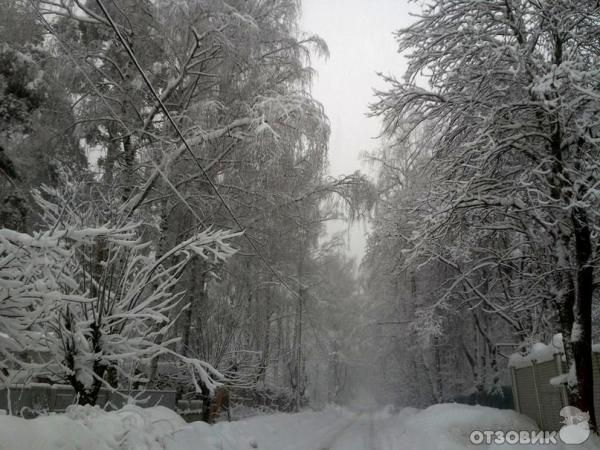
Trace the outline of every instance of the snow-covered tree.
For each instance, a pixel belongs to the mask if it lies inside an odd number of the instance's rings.
[[[55,183],[59,165],[68,163],[73,171],[83,170],[87,162],[74,137],[72,124],[74,119],[68,90],[71,80],[71,75],[66,67],[53,58],[48,48],[43,45],[43,28],[37,23],[34,9],[29,2],[13,1],[1,1],[0,7],[0,226],[24,232],[30,230],[35,220],[29,189],[39,186],[43,183]]]
[[[235,252],[228,242],[239,234],[209,229],[199,231],[158,257],[151,241],[144,241],[139,224],[127,223],[120,225],[103,222],[108,205],[84,201],[92,197],[82,183],[67,182],[64,189],[45,188],[44,195],[36,193],[36,199],[41,208],[46,230],[29,235],[2,229],[1,301],[3,345],[1,349],[6,368],[49,373],[56,379],[68,381],[74,388],[82,404],[94,404],[101,387],[115,381],[107,378],[109,369],[115,370],[118,376],[132,382],[140,381],[136,366],[146,366],[160,354],[170,353],[188,365],[194,379],[198,378],[209,390],[213,389],[221,375],[207,363],[180,355],[173,349],[177,339],[163,339],[181,310],[182,293],[177,291],[176,285],[186,265],[195,257],[214,262],[223,261]],[[25,352],[50,354],[50,358],[31,361],[18,359]]]
[[[411,242],[417,256],[456,264],[439,248],[448,249],[446,241],[460,243],[460,249],[476,246],[477,252],[467,252],[470,274],[461,273],[440,300],[451,300],[447,293],[458,288],[500,314],[508,310],[517,313],[543,301],[555,309],[565,341],[567,359],[576,369],[578,384],[570,389],[571,402],[592,415],[591,312],[598,258],[595,236],[598,224],[598,128],[596,118],[600,110],[597,88],[600,83],[597,56],[599,7],[596,2],[578,1],[545,2],[452,0],[431,2],[414,25],[397,33],[401,51],[408,50],[409,69],[403,81],[389,79],[391,89],[382,93],[374,111],[384,117],[387,131],[413,130],[425,123],[433,155],[430,168],[432,192],[420,203],[420,221]],[[521,287],[535,285],[537,289],[521,291],[501,284],[502,272],[514,270],[523,264]],[[489,297],[481,287],[482,277],[503,287],[504,299]]]
[[[331,208],[321,208],[325,199],[335,195],[351,209],[359,210],[371,195],[366,180],[358,174],[332,179],[326,177],[329,125],[322,106],[310,94],[310,57],[328,52],[323,40],[298,30],[300,4],[297,0],[170,1],[120,0],[102,2],[124,40],[124,46],[98,2],[87,0],[57,2],[39,0],[14,3],[23,26],[9,37],[16,39],[30,29],[41,58],[16,58],[24,67],[24,94],[37,94],[37,78],[43,98],[50,92],[56,95],[54,114],[41,114],[33,107],[28,117],[61,122],[40,132],[39,142],[48,146],[47,152],[10,142],[3,147],[10,161],[19,162],[18,176],[46,168],[46,164],[21,164],[20,157],[31,151],[37,157],[52,155],[54,176],[68,163],[69,146],[59,144],[57,136],[65,136],[75,151],[86,150],[88,168],[81,167],[89,185],[64,212],[57,212],[40,226],[34,202],[24,202],[24,212],[35,219],[19,230],[33,235],[50,229],[65,230],[62,224],[68,217],[71,229],[104,227],[107,232],[135,225],[129,238],[113,241],[103,234],[83,243],[59,241],[70,250],[79,285],[92,301],[63,308],[54,315],[52,336],[65,336],[56,352],[71,355],[59,370],[70,373],[78,389],[92,392],[103,378],[108,385],[125,376],[118,355],[94,359],[94,312],[102,311],[103,333],[114,334],[113,320],[105,305],[112,305],[123,314],[125,292],[140,290],[145,276],[153,280],[137,298],[152,297],[150,308],[164,308],[157,299],[173,294],[169,309],[149,316],[143,325],[147,335],[144,361],[152,360],[145,376],[151,384],[162,386],[170,382],[158,362],[173,359],[157,350],[163,344],[187,358],[198,358],[221,370],[243,366],[235,377],[246,388],[290,387],[294,378],[302,379],[302,358],[312,350],[305,333],[306,313],[294,294],[303,290],[308,275],[316,265],[315,252]],[[191,249],[200,230],[237,230],[243,228],[246,236],[235,240],[239,255],[226,261],[200,256]],[[191,148],[183,144],[125,48],[129,47]],[[0,173],[10,195],[18,188],[28,200],[31,188],[43,182],[60,191],[65,189],[57,177],[20,185]],[[212,385],[199,380],[206,401]],[[169,319],[168,325],[160,321],[161,314]],[[170,339],[182,337],[176,345]]]

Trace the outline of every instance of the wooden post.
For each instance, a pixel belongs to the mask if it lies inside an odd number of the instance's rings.
[[[49,385],[48,390],[48,397],[47,395],[48,401],[48,411],[55,411],[56,409],[56,389],[53,385]]]

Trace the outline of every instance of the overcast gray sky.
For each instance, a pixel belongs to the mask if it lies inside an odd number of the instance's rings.
[[[361,158],[362,153],[375,149],[379,143],[376,137],[381,129],[379,119],[366,117],[368,105],[374,101],[373,88],[380,88],[384,86],[377,76],[376,71],[401,76],[405,69],[404,59],[396,51],[397,47],[392,32],[409,24],[414,20],[409,14],[409,10],[415,10],[414,4],[410,5],[408,0],[302,0],[303,6],[302,28],[306,32],[318,34],[328,43],[331,57],[327,60],[314,58],[312,66],[319,72],[314,82],[313,96],[323,104],[331,122],[331,137],[329,155],[331,175],[348,174],[360,169],[364,171],[368,170]],[[364,224],[352,227],[349,238],[350,253],[360,258],[364,252],[366,228]],[[340,223],[330,226],[331,231],[345,229],[345,225]]]

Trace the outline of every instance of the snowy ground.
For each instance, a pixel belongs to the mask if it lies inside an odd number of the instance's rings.
[[[332,406],[318,412],[308,411],[297,414],[280,414],[256,417],[232,423],[222,423],[212,426],[199,422],[187,424],[177,415],[168,409],[160,407],[145,409],[129,406],[120,411],[108,413],[88,407],[72,407],[65,415],[56,415],[29,420],[0,415],[0,450],[7,450],[247,450],[461,450],[471,448],[491,449],[508,448],[525,448],[513,445],[505,446],[469,445],[469,436],[472,430],[519,430],[536,428],[528,419],[513,412],[482,407],[448,404],[434,406],[421,411],[409,408],[393,413],[388,410],[355,412]],[[569,447],[583,450],[600,449],[600,440],[594,439],[581,446]],[[535,445],[534,448],[563,450],[568,447]]]

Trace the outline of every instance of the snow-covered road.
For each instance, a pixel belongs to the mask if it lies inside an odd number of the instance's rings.
[[[315,450],[345,450],[351,448],[361,448],[367,450],[382,450],[376,441],[375,424],[373,413],[364,413],[358,414],[354,418],[350,419],[348,424],[340,428],[329,440],[323,441],[319,444]]]
[[[248,435],[253,433],[249,430],[267,426],[266,430],[260,434],[263,438],[251,438],[250,442],[256,443],[257,448],[269,450],[395,450],[399,447],[390,447],[381,437],[389,437],[390,418],[393,416],[388,413],[371,411],[353,412],[339,408],[328,408],[326,413],[320,412],[307,412],[294,415],[280,415],[251,419],[237,423],[238,427],[245,428]],[[227,435],[233,425],[230,424],[219,424],[214,428],[228,431],[222,433]],[[251,425],[245,422],[254,422]],[[244,431],[239,430],[241,435]]]
[[[564,445],[508,445],[486,444],[474,445],[469,442],[470,433],[475,430],[536,430],[536,426],[530,419],[511,411],[483,407],[452,404],[443,404],[421,410],[406,408],[396,411],[390,409],[356,412],[339,407],[331,406],[322,411],[307,411],[296,414],[279,414],[251,418],[237,422],[218,424],[211,429],[223,439],[222,447],[205,447],[226,450],[418,450],[514,449],[565,450]],[[600,442],[596,439],[581,446],[577,450],[600,450]],[[195,424],[182,433],[193,435]],[[180,450],[189,448],[172,446],[168,450]]]
[[[514,449],[565,450],[563,444],[547,445],[523,445],[471,444],[468,437],[475,430],[536,430],[536,425],[529,419],[512,411],[473,406],[449,404],[431,406],[424,410],[405,408],[395,411],[391,409],[355,412],[339,407],[331,406],[322,411],[307,411],[296,414],[279,414],[252,418],[233,423],[219,423],[211,429],[222,437],[224,445],[218,448],[225,450],[418,450]],[[581,450],[600,450],[600,443],[596,438],[577,448]],[[169,450],[180,450],[189,448],[173,446]],[[190,426],[186,432],[193,433],[194,426]]]

